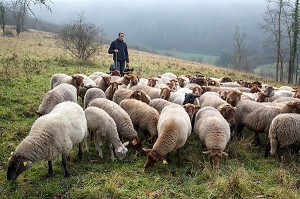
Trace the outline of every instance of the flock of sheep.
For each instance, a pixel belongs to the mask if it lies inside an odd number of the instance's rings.
[[[121,160],[126,156],[128,149],[143,150],[147,153],[147,160],[143,168],[149,169],[157,162],[166,160],[167,154],[173,151],[177,152],[178,165],[182,163],[180,151],[193,131],[207,149],[203,153],[208,154],[212,162],[212,167],[218,170],[222,156],[227,155],[225,149],[228,142],[232,139],[241,137],[244,126],[255,133],[255,142],[259,145],[259,133],[267,133],[270,140],[265,151],[265,156],[277,154],[282,162],[286,147],[296,144],[297,153],[300,139],[299,129],[300,125],[300,90],[287,87],[277,89],[257,81],[253,82],[239,81],[233,82],[227,77],[219,78],[208,78],[198,74],[192,77],[187,75],[177,76],[171,73],[166,73],[159,77],[153,78],[140,78],[132,72],[122,76],[96,72],[89,76],[81,74],[72,75],[60,74],[54,74],[50,81],[50,89],[44,96],[39,108],[36,112],[40,117],[32,125],[29,135],[19,144],[10,158],[7,173],[7,180],[14,180],[24,171],[28,169],[35,163],[42,160],[48,160],[48,176],[53,175],[52,161],[58,154],[62,154],[62,161],[66,178],[70,175],[67,165],[71,149],[75,146],[79,146],[78,157],[82,158],[82,148],[81,143],[85,141],[86,150],[88,150],[87,138],[92,137],[99,156],[103,158],[102,145],[103,138],[108,140],[112,160],[116,157]],[[150,149],[142,148],[141,136],[154,146]],[[143,136],[137,134],[137,129],[143,132]],[[78,98],[81,98],[82,106],[78,104]],[[125,144],[120,140],[126,140]]]

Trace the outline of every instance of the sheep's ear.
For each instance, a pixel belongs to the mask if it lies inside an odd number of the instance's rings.
[[[143,151],[147,154],[149,154],[152,150],[153,149],[149,149],[143,148]]]
[[[124,143],[123,142],[123,146],[125,146],[125,147],[129,145],[129,141],[128,141]]]
[[[227,156],[228,156],[228,153],[224,152],[222,152],[222,155]]]
[[[211,150],[202,152],[204,154],[210,154],[211,152]]]
[[[137,140],[135,139],[132,140],[132,145],[136,145],[137,144]]]

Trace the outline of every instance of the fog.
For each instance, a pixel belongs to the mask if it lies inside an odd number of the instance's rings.
[[[37,18],[43,20],[60,24],[64,24],[69,23],[77,18],[78,13],[83,12],[88,21],[102,27],[111,41],[117,37],[117,33],[121,31],[125,32],[125,40],[129,46],[140,45],[156,49],[170,49],[182,51],[215,54],[219,53],[224,48],[231,49],[233,46],[233,36],[235,32],[235,26],[239,27],[240,31],[248,36],[246,41],[249,48],[256,51],[261,49],[263,33],[259,28],[257,24],[262,22],[263,13],[266,9],[266,4],[265,0],[182,0],[178,1],[172,0],[75,0],[52,0],[53,4],[51,4],[52,12],[46,12],[45,8],[33,8]]]

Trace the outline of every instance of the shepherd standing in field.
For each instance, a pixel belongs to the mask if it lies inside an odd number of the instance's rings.
[[[109,54],[113,54],[113,57],[115,69],[120,71],[121,76],[125,75],[124,74],[125,64],[127,63],[128,66],[129,60],[127,45],[124,41],[124,33],[119,31],[118,38],[112,42],[109,48],[108,52]]]

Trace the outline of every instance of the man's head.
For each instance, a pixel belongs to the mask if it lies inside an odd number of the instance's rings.
[[[119,32],[118,37],[119,40],[122,41],[124,40],[124,32]]]

